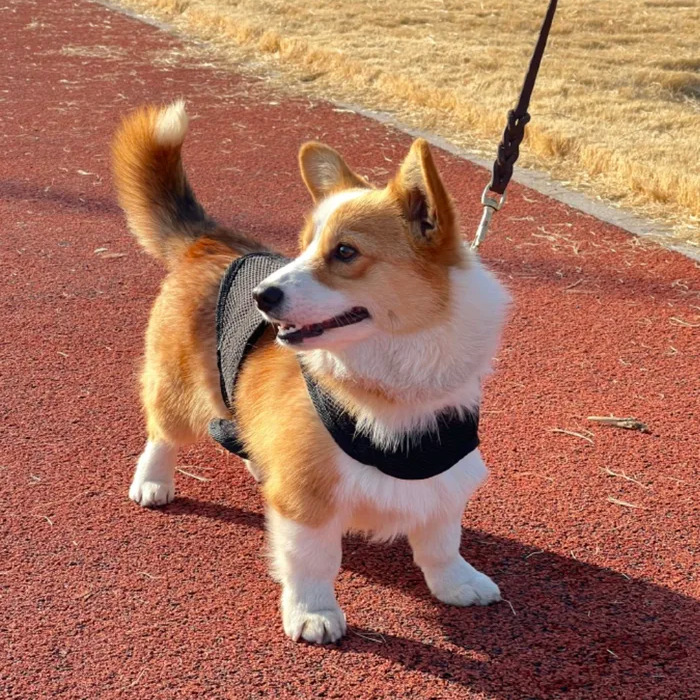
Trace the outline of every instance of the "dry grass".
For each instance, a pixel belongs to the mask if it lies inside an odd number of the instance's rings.
[[[314,0],[119,0],[122,5],[173,24],[180,32],[211,42],[219,52],[234,59],[255,58],[278,71],[291,89],[390,112],[413,127],[426,129],[483,155],[493,156],[507,110],[514,104],[546,4],[545,0],[451,2],[447,0],[349,0],[329,2]],[[560,6],[531,107],[533,118],[521,156],[521,165],[546,170],[560,181],[647,216],[671,223],[678,237],[700,243],[700,52],[699,48],[700,6],[696,0],[628,0],[623,6],[603,0],[573,0]]]

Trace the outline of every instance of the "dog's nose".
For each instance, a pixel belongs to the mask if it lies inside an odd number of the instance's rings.
[[[284,296],[283,290],[275,286],[268,286],[266,287],[258,287],[253,290],[253,296],[260,311],[268,312],[280,304]]]

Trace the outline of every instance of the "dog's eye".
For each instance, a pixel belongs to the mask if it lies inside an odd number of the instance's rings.
[[[352,260],[359,254],[357,250],[351,246],[340,243],[336,248],[334,252],[334,258],[343,262],[348,262]]]

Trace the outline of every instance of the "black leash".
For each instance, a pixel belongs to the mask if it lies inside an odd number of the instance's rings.
[[[501,209],[506,200],[505,191],[513,173],[513,167],[519,156],[519,148],[524,136],[525,127],[530,120],[528,109],[530,100],[546,45],[557,5],[557,0],[550,0],[549,6],[524,80],[516,107],[508,112],[507,121],[494,163],[491,180],[482,194],[481,202],[484,207],[484,212],[471,248],[477,248],[486,234],[493,213]]]

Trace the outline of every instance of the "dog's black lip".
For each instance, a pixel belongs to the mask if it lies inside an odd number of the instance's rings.
[[[307,338],[320,336],[327,330],[338,328],[358,323],[370,317],[368,310],[363,307],[353,307],[352,309],[325,321],[304,326],[299,329],[286,333],[278,326],[278,338],[290,344],[298,344]]]

